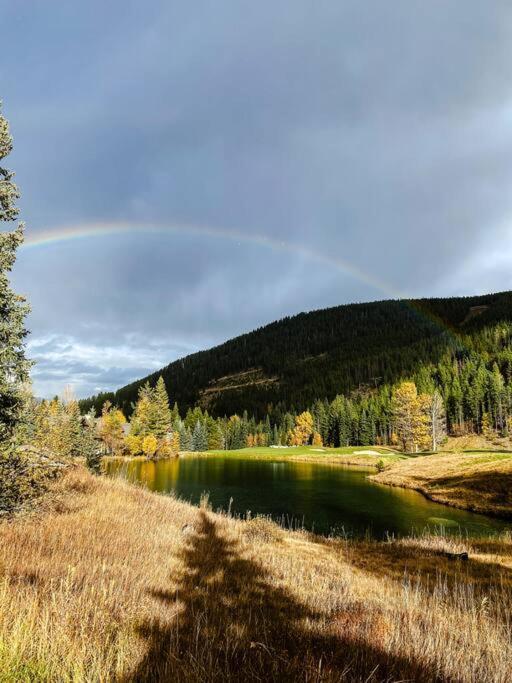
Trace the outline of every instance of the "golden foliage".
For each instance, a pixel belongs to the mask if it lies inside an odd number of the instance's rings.
[[[395,388],[393,395],[394,432],[391,438],[391,443],[400,443],[403,451],[415,452],[432,448],[433,444],[433,416],[432,412],[434,396],[427,394],[418,394],[415,383],[411,381],[404,381]],[[437,441],[433,446],[437,447]]]
[[[158,442],[156,438],[153,434],[149,434],[143,438],[142,443],[142,451],[144,455],[151,458],[155,455],[158,448]]]
[[[323,447],[323,443],[321,435],[317,432],[315,431],[313,435],[312,442],[312,446],[321,447]]]
[[[137,456],[143,452],[143,437],[138,435],[133,434],[129,433],[125,438],[124,444],[127,451],[129,455],[133,456]]]
[[[106,402],[103,408],[102,415],[99,421],[99,434],[105,445],[109,453],[116,455],[122,453],[124,446],[124,426],[127,422],[121,410],[111,407],[110,402]]]
[[[34,406],[32,416],[34,428],[34,432],[30,441],[37,448],[48,451],[59,457],[65,457],[81,455],[81,417],[78,403],[74,400],[70,400],[66,403],[56,398],[50,401],[44,400]]]
[[[313,417],[309,411],[306,411],[296,416],[295,421],[295,425],[292,438],[293,444],[299,446],[308,444],[312,436],[314,428],[314,422]]]

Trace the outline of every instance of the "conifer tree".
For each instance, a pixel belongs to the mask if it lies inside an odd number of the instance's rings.
[[[269,415],[267,413],[266,418],[263,427],[263,432],[265,439],[265,445],[269,445],[272,441],[272,432]]]
[[[242,430],[242,425],[240,417],[235,414],[230,417],[227,423],[225,437],[227,450],[235,450],[246,447],[246,437]]]
[[[27,381],[31,364],[25,357],[25,340],[27,333],[24,323],[29,308],[24,298],[14,293],[10,288],[8,276],[15,262],[16,251],[23,241],[24,226],[21,222],[12,232],[0,232],[0,443],[12,438],[15,427],[23,411],[24,400],[22,388],[23,383]],[[19,213],[15,204],[20,195],[16,185],[13,181],[13,173],[0,166],[0,221],[14,221]],[[7,120],[0,113],[0,161],[12,151],[12,141]]]
[[[130,422],[130,433],[135,436],[146,437],[151,431],[154,420],[153,414],[154,410],[153,390],[147,382],[139,390],[137,403]]]
[[[36,446],[40,448],[45,448],[49,449],[51,447],[52,433],[52,425],[50,409],[50,402],[46,400],[42,400],[36,407],[34,411],[34,432],[33,441]]]
[[[366,410],[363,408],[361,412],[359,420],[358,439],[359,444],[366,446],[372,444],[371,427],[371,420],[370,420]]]
[[[192,434],[192,449],[195,451],[200,451],[200,452],[208,450],[208,438],[207,434],[206,429],[202,423],[198,420],[195,425],[194,430]]]
[[[182,422],[182,424],[179,430],[180,449],[183,451],[188,451],[192,450],[192,438],[189,430]]]
[[[272,437],[271,444],[274,445],[279,445],[280,438],[279,435],[279,431],[276,423],[274,426],[272,432]]]
[[[211,417],[208,417],[206,421],[207,441],[207,446],[208,450],[220,450],[224,448],[224,440],[222,431],[218,422]]]
[[[74,456],[86,455],[83,452],[83,439],[84,435],[82,419],[77,401],[73,400],[65,406],[64,412],[65,416],[65,424],[64,429],[65,433],[64,437],[67,442],[66,445],[66,450],[69,455]]]
[[[171,426],[173,431],[179,431],[180,427],[181,420],[178,405],[176,401],[171,412]]]
[[[101,470],[101,454],[96,437],[96,424],[94,407],[82,418],[81,441],[81,453],[85,458],[87,467],[95,474],[99,474]]]
[[[160,440],[164,438],[171,430],[171,424],[172,418],[168,396],[163,378],[160,376],[151,397],[152,401],[151,421],[150,430],[155,437]]]

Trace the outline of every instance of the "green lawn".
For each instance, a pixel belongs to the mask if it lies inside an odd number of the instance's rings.
[[[260,447],[247,448],[236,450],[214,450],[205,452],[204,455],[212,456],[219,455],[230,457],[254,457],[262,459],[293,459],[322,461],[323,460],[336,461],[362,465],[373,464],[382,459],[388,462],[399,460],[406,457],[389,449],[380,447],[346,447],[334,448],[306,446],[298,447],[282,448]]]

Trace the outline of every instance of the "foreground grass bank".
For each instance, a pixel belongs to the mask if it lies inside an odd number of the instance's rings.
[[[512,544],[510,539],[471,541],[463,548],[441,539],[423,538],[384,543],[331,540],[285,531],[264,520],[239,521],[116,481],[92,476],[78,467],[63,477],[45,512],[0,524],[1,573],[0,594],[0,681],[395,681],[509,681],[512,675],[512,646],[508,627],[512,618]],[[469,550],[469,561],[447,559],[444,550]]]
[[[406,459],[395,463],[388,469],[371,477],[373,481],[395,486],[415,489],[434,501],[481,513],[512,518],[512,454],[483,452],[481,453],[442,453]]]

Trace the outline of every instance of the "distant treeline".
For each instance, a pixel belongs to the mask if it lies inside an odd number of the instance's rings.
[[[242,424],[241,436],[228,439],[239,445],[252,433],[265,442],[284,442],[300,412],[309,411],[315,420],[314,431],[318,432],[324,444],[333,445],[383,443],[392,443],[394,424],[392,397],[394,388],[403,379],[412,379],[419,394],[432,395],[437,391],[442,398],[448,431],[453,434],[491,429],[507,435],[512,411],[512,292],[486,296],[412,301],[390,301],[342,306],[288,318],[237,338],[208,351],[198,353],[171,364],[161,371],[110,394],[102,394],[81,402],[82,413],[94,408],[99,415],[106,399],[129,417],[145,382],[154,387],[160,374],[175,408],[192,432],[197,422],[219,418],[228,422],[229,416],[238,415]],[[229,376],[247,372],[234,380],[237,388],[229,389]],[[276,381],[253,383],[251,379],[257,370],[257,379],[270,378]],[[188,438],[182,430],[182,442]]]

